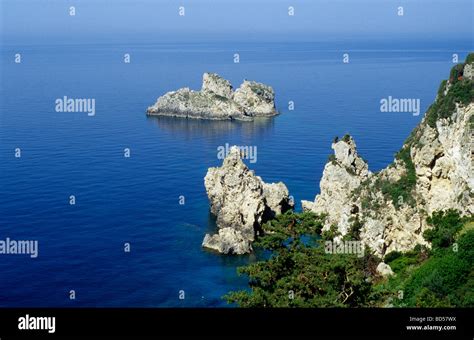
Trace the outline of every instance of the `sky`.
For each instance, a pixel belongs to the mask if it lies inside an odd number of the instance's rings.
[[[399,37],[452,38],[473,39],[474,0],[277,0],[4,0],[0,0],[0,36],[4,42],[18,41],[71,40],[112,40],[141,37],[145,39],[166,40],[196,40],[210,38],[229,40],[318,40],[331,39],[336,36],[351,39],[370,36],[382,38],[395,36]],[[69,16],[70,5],[75,7],[76,16]],[[185,16],[179,16],[179,6],[185,7]],[[294,16],[287,15],[289,6],[294,7]],[[398,6],[403,6],[404,16],[398,16]]]

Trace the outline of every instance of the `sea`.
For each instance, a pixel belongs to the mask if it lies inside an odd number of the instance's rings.
[[[0,129],[0,239],[38,241],[37,258],[24,254],[0,254],[0,307],[232,307],[222,297],[230,291],[248,290],[248,278],[237,274],[237,268],[259,260],[259,253],[239,256],[220,255],[200,247],[205,234],[214,232],[216,228],[204,186],[204,177],[209,167],[221,166],[218,150],[226,144],[255,147],[257,160],[247,165],[266,182],[284,181],[296,203],[296,210],[301,211],[300,200],[314,200],[334,137],[348,133],[354,137],[360,154],[369,164],[370,171],[377,171],[387,166],[435,98],[440,82],[448,77],[455,53],[461,62],[472,47],[472,41],[431,40],[421,37],[410,41],[363,40],[343,44],[337,41],[309,41],[127,42],[29,43],[11,42],[1,45]],[[211,121],[147,116],[144,111],[164,93],[184,87],[200,90],[203,72],[215,72],[228,79],[236,89],[245,78],[271,85],[275,91],[278,116],[251,122]],[[57,112],[56,102],[65,97],[95,100],[95,112]],[[420,112],[383,112],[380,101],[389,98],[420,100]]]

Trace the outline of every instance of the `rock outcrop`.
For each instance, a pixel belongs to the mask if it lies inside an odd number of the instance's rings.
[[[233,146],[225,159],[221,167],[209,168],[205,178],[205,187],[210,203],[210,210],[216,217],[216,223],[219,230],[217,234],[211,235],[207,234],[203,241],[202,246],[226,254],[244,254],[252,251],[252,242],[260,232],[262,223],[278,214],[283,213],[293,207],[293,203],[290,199],[288,190],[283,183],[265,183],[260,177],[255,175],[242,161],[239,147]]]
[[[187,88],[183,88],[176,91],[169,92],[159,98],[155,104],[147,109],[147,115],[154,115],[204,119],[217,120],[251,120],[255,117],[269,117],[278,114],[276,109],[274,100],[275,96],[273,90],[270,86],[252,81],[245,80],[239,88],[234,92],[231,83],[218,75],[214,73],[204,73],[202,87],[200,91],[194,91]]]
[[[320,184],[320,194],[317,195],[314,202],[306,201],[302,201],[303,210],[312,211],[316,213],[323,213],[332,212],[326,217],[325,228],[326,231],[331,225],[337,225],[342,235],[345,234],[350,226],[349,220],[357,207],[352,204],[352,191],[359,187],[362,182],[368,178],[371,174],[365,161],[358,156],[355,142],[350,136],[346,135],[342,140],[337,140],[331,145],[334,152],[334,156],[325,166]]]
[[[367,166],[357,154],[355,144],[352,138],[346,137],[332,144],[335,154],[325,167],[320,184],[320,193],[313,202],[302,201],[303,210],[327,214],[327,218],[323,230],[327,230],[332,226],[338,227],[336,241],[351,232],[359,225],[357,237],[375,253],[382,256],[391,251],[406,251],[418,244],[427,245],[422,233],[428,228],[426,217],[438,210],[455,209],[464,215],[472,215],[474,211],[473,141],[474,119],[473,81],[466,77],[453,79],[461,83],[455,85],[449,81],[441,88],[435,105],[429,109],[422,121],[415,129],[405,143],[392,164],[379,172],[373,174],[369,172]],[[473,64],[466,64],[467,70],[464,74],[469,74]],[[456,87],[456,93],[449,92]]]
[[[390,276],[394,275],[394,273],[389,265],[383,262],[380,262],[376,268],[376,272],[382,276]]]

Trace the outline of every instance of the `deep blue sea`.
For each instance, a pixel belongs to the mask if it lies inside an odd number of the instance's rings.
[[[300,207],[300,199],[314,200],[333,137],[351,133],[355,138],[359,152],[368,162],[371,170],[376,171],[386,166],[435,97],[440,81],[448,76],[454,52],[462,60],[472,46],[466,41],[432,43],[417,41],[400,45],[387,41],[346,45],[335,42],[261,43],[151,43],[10,44],[1,46],[0,147],[0,239],[39,240],[39,256],[0,255],[0,306],[114,306],[127,307],[226,306],[221,296],[230,290],[247,289],[247,279],[236,274],[236,267],[256,261],[257,255],[223,256],[203,250],[201,244],[204,235],[215,228],[209,209],[203,179],[209,166],[220,166],[216,148],[226,144],[257,146],[257,163],[248,165],[267,182],[284,181]],[[183,87],[200,89],[202,74],[207,71],[220,73],[237,87],[244,78],[266,83],[274,87],[279,117],[252,122],[216,122],[147,117],[144,111],[163,93]],[[96,99],[96,114],[55,112],[55,99],[64,97]],[[421,114],[380,112],[380,99],[389,97],[421,99]],[[342,62],[342,54],[348,52],[351,60],[347,65]],[[14,62],[16,52],[23,56],[20,65]],[[130,53],[131,63],[123,63],[124,53]],[[69,195],[76,195],[76,205],[69,205]],[[76,300],[69,300],[69,290],[76,290]],[[124,252],[125,242],[131,243],[131,253]],[[233,53],[240,53],[240,63],[234,63]],[[124,148],[130,148],[131,158],[124,158]],[[15,158],[15,148],[21,148],[21,158]],[[179,300],[179,290],[185,290],[185,300]],[[288,109],[288,101],[294,101],[294,111]],[[185,205],[178,204],[181,195],[185,196]]]

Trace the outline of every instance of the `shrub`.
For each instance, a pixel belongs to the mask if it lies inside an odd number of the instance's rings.
[[[405,168],[406,172],[400,179],[395,182],[385,181],[380,181],[380,187],[383,194],[390,197],[394,205],[397,210],[402,204],[406,203],[412,206],[415,202],[413,197],[412,192],[416,184],[416,173],[414,165],[411,158],[410,151],[410,147],[411,146],[407,145],[400,150],[395,156],[396,159],[403,161]]]
[[[453,84],[447,93],[446,96],[442,95],[438,97],[436,101],[430,106],[427,112],[426,120],[428,125],[434,128],[436,127],[436,122],[438,119],[451,117],[455,109],[457,103],[465,105],[470,102],[474,101],[474,93],[473,80],[464,79],[463,80],[454,82]]]
[[[443,80],[440,85],[438,89],[437,95],[438,93],[438,98],[444,95],[444,91],[446,87],[447,83],[447,80]]]
[[[465,61],[466,64],[469,64],[474,63],[474,53],[469,53],[466,58]]]
[[[243,307],[353,307],[365,305],[370,296],[371,284],[366,278],[367,272],[365,266],[377,262],[369,259],[373,255],[367,255],[361,258],[352,254],[326,254],[324,244],[310,246],[298,241],[303,235],[320,231],[322,217],[318,215],[296,214],[290,213],[278,218],[265,226],[265,230],[271,232],[264,236],[258,245],[272,252],[272,256],[267,260],[254,263],[250,265],[239,269],[239,273],[248,275],[251,291],[244,291],[232,292],[223,297],[230,303],[235,303]],[[287,240],[284,242],[266,242],[265,239],[276,239],[280,240]],[[335,234],[337,229],[334,225],[329,232]],[[289,297],[290,290],[293,296]]]
[[[349,222],[351,223],[348,231],[346,235],[345,234],[343,240],[360,240],[360,233],[363,226],[363,224],[360,220],[358,216],[354,218],[350,217]]]
[[[450,306],[462,307],[473,306],[474,304],[474,230],[469,230],[458,238],[458,252],[454,251],[455,248],[437,248],[430,258],[414,269],[402,287],[405,293],[405,299],[404,304],[408,306],[429,307],[452,307]],[[434,213],[431,219],[436,226],[441,229],[446,229],[448,223],[458,224],[458,214],[452,211]],[[391,265],[393,269],[395,263],[406,256],[404,253],[402,256],[393,261]]]
[[[392,251],[385,255],[384,260],[384,262],[388,264],[398,258],[402,256],[402,253],[398,251]]]
[[[340,233],[338,230],[337,226],[333,224],[334,225],[331,225],[329,229],[322,232],[321,236],[323,240],[327,240],[331,241],[336,237],[340,235]]]
[[[348,143],[350,141],[351,137],[349,134],[345,134],[342,139],[344,142]]]
[[[450,75],[450,82],[454,84],[455,83],[458,81],[458,77],[462,75],[464,65],[462,64],[457,64],[451,68]]]
[[[405,255],[397,258],[393,260],[390,264],[390,266],[395,273],[398,273],[403,271],[407,269],[409,266],[417,264],[418,262],[417,258],[415,256]]]
[[[334,165],[336,165],[337,164],[336,157],[334,154],[332,154],[328,156],[328,162],[330,162]]]
[[[452,250],[444,250],[442,256],[434,256],[428,260],[412,274],[405,287],[405,294],[409,305],[415,305],[417,298],[422,292],[424,288],[428,289],[436,296],[440,297],[454,294],[456,290],[466,282],[467,275],[470,269],[466,261],[460,260]],[[436,308],[436,305],[431,306]]]
[[[458,254],[459,258],[469,263],[474,264],[474,230],[469,230],[459,238],[458,243]]]
[[[460,215],[457,211],[450,209],[451,210],[444,211],[434,212],[432,216],[427,218],[428,223],[433,226],[433,228],[425,231],[423,235],[426,240],[432,243],[433,248],[442,248],[449,247],[454,241],[455,234],[462,228],[464,222]]]

